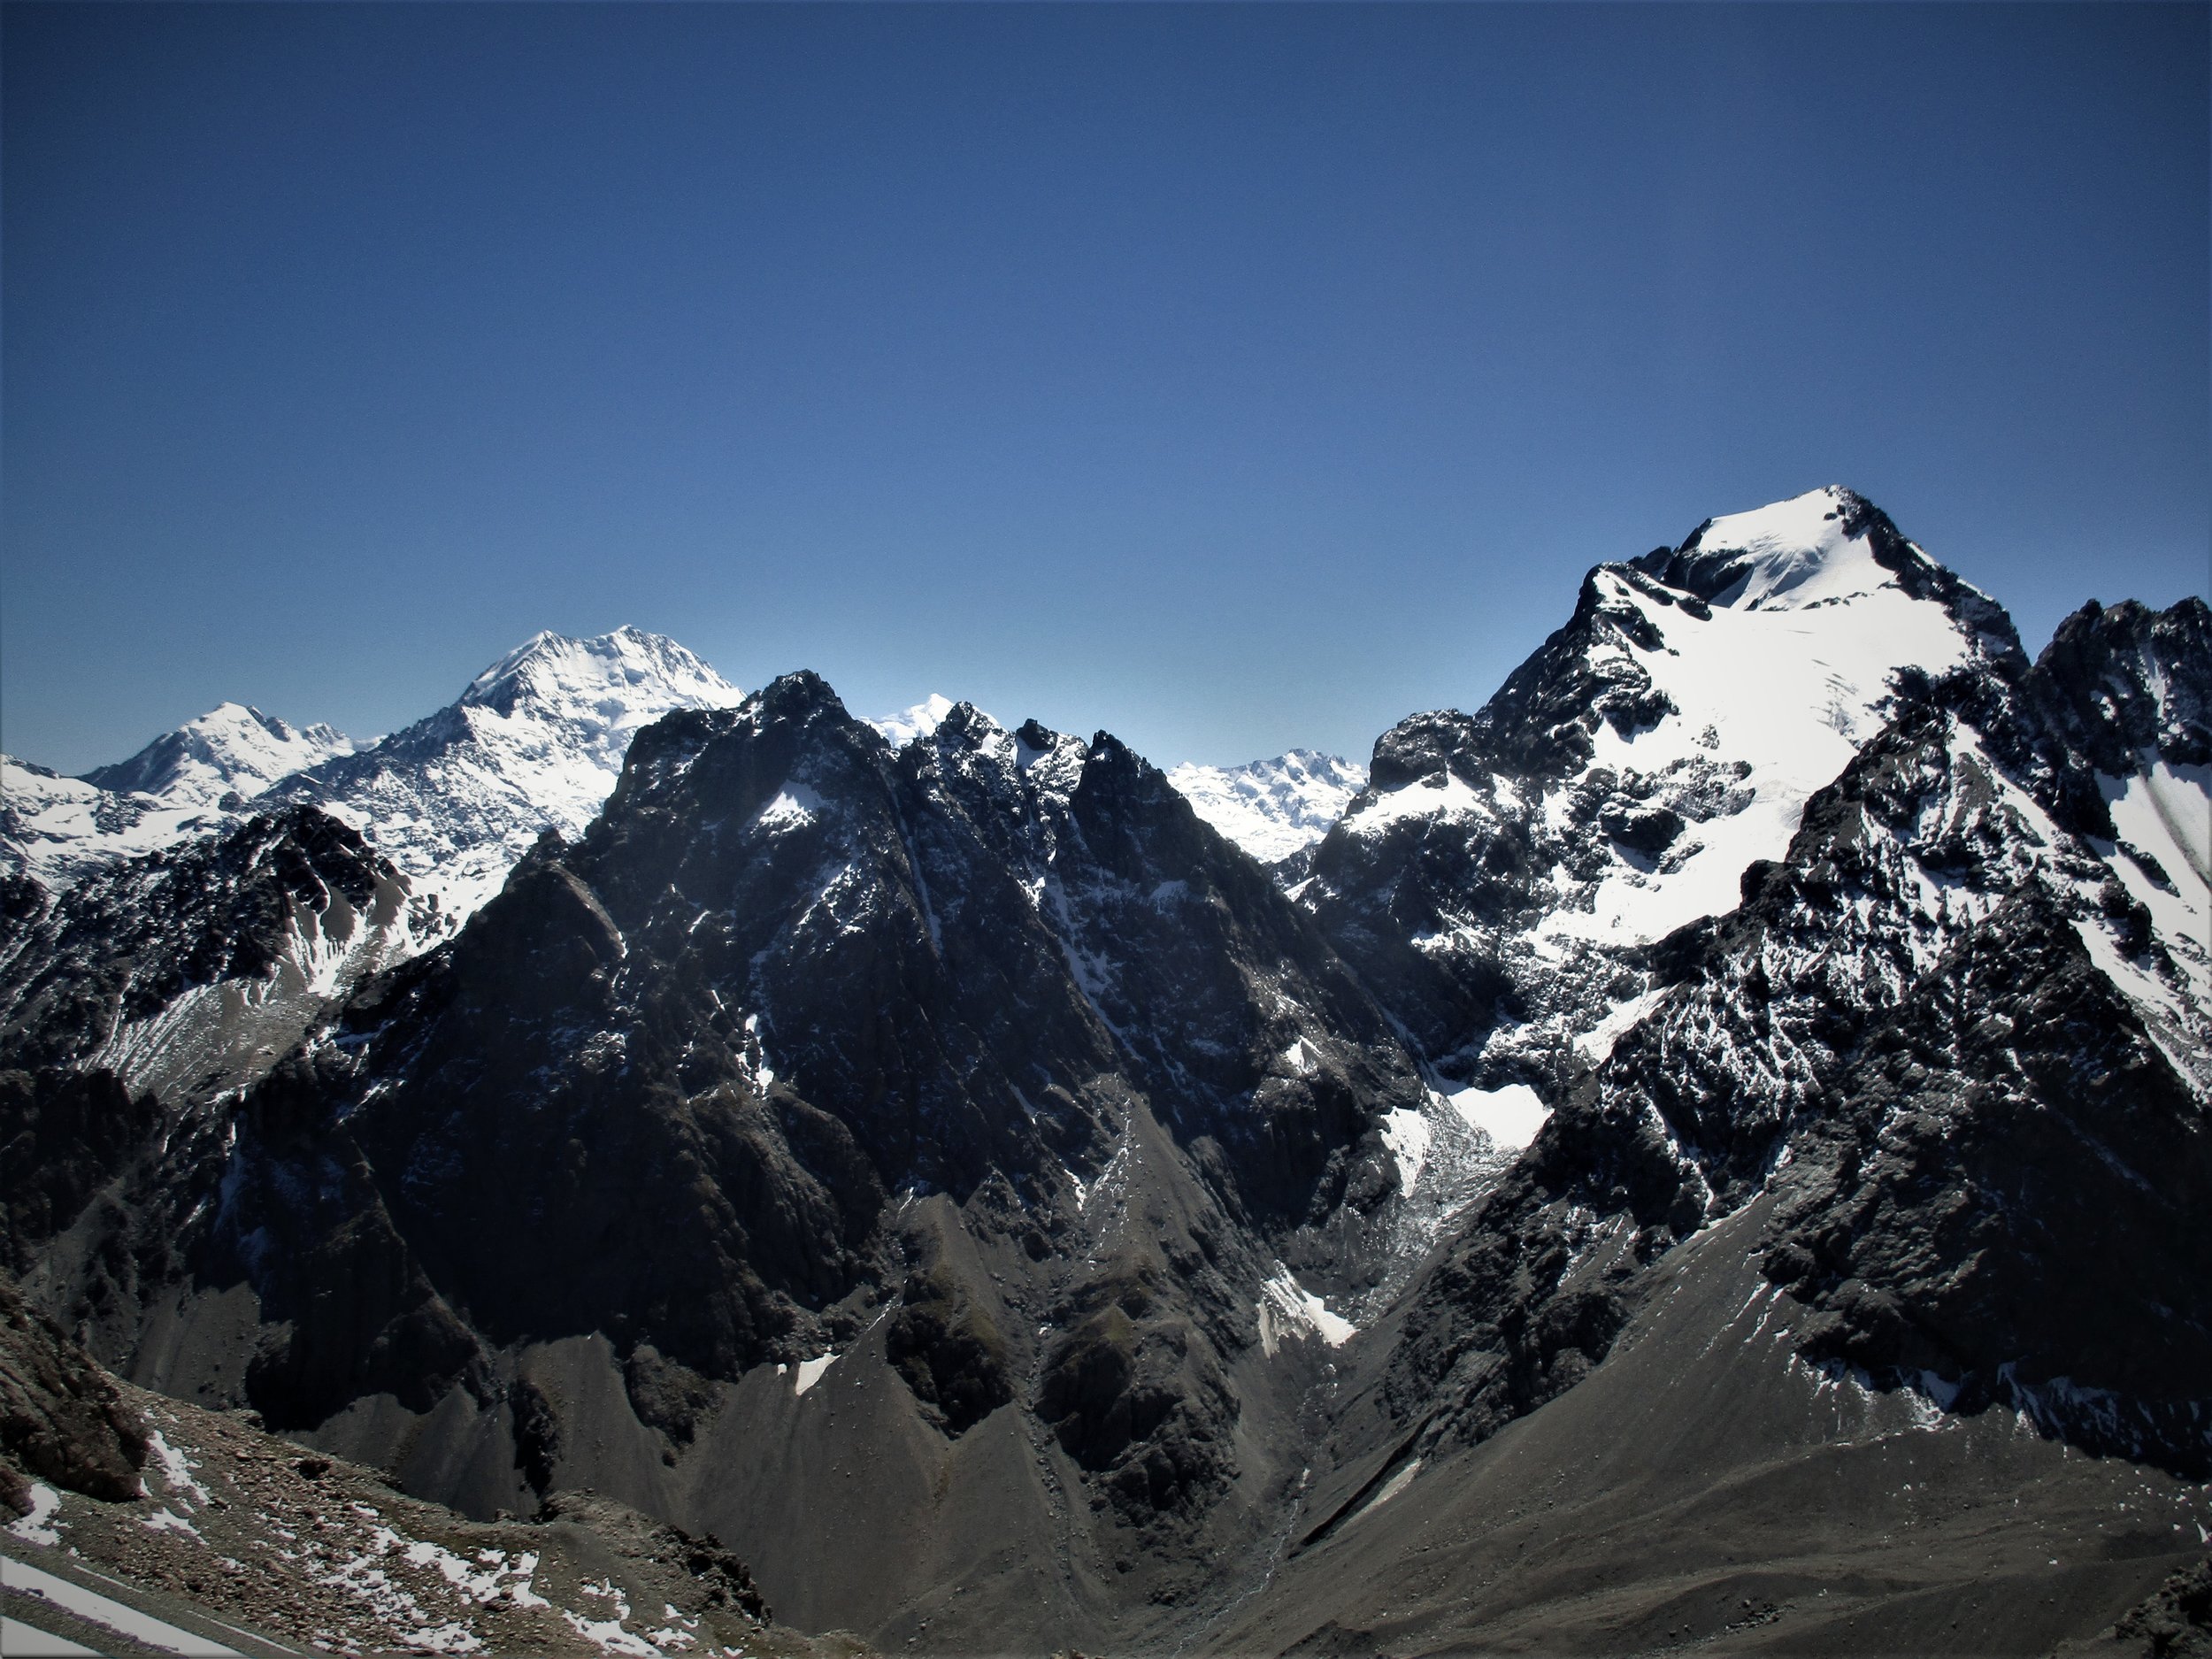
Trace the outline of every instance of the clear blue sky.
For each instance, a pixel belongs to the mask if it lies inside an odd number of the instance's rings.
[[[424,714],[534,629],[666,631],[748,687],[805,664],[872,714],[939,691],[1069,730],[1114,729],[1155,759],[1231,762],[1307,744],[1356,755],[1408,711],[1479,703],[1567,613],[1585,567],[1679,539],[1702,518],[1841,480],[2012,609],[2034,645],[2083,598],[2171,600],[2210,587],[2208,10],[2201,5],[1865,6],[9,6],[4,24],[4,563],[0,565],[0,742],[67,771],[112,759],[226,697],[372,733]]]

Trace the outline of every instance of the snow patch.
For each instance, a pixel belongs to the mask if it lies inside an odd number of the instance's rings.
[[[1575,1046],[1594,1066],[1608,1059],[1619,1038],[1640,1021],[1658,1003],[1664,995],[1663,988],[1645,993],[1617,1005],[1592,1029],[1577,1037]]]
[[[1371,833],[1393,823],[1413,817],[1458,819],[1476,817],[1486,810],[1483,798],[1464,780],[1448,772],[1438,772],[1372,798],[1343,819],[1348,830],[1355,833]]]
[[[68,1579],[4,1556],[0,1556],[0,1585],[11,1591],[37,1596],[94,1623],[161,1651],[187,1655],[188,1659],[242,1659],[236,1650],[172,1624]]]
[[[2201,1011],[2212,1014],[2212,765],[2177,765],[2153,757],[2142,772],[2124,780],[2101,776],[2098,780],[2122,843],[2147,857],[2166,879],[2162,884],[2127,849],[2116,849],[2106,857],[2124,887],[2148,911],[2159,940],[2188,982],[2191,996]]]
[[[50,1524],[61,1507],[61,1497],[53,1488],[42,1482],[33,1482],[28,1489],[32,1508],[28,1513],[11,1524],[7,1529],[10,1534],[28,1542],[47,1546],[57,1546],[60,1541],[58,1532]]]
[[[626,1631],[619,1619],[595,1621],[564,1608],[562,1617],[577,1634],[604,1652],[634,1655],[641,1659],[661,1659],[658,1650],[641,1637]]]
[[[1271,1358],[1286,1340],[1315,1335],[1330,1347],[1340,1347],[1356,1333],[1355,1325],[1329,1310],[1322,1300],[1301,1286],[1289,1268],[1278,1262],[1275,1272],[1264,1282],[1257,1306],[1258,1323],[1263,1352]]]
[[[142,1518],[142,1525],[150,1530],[157,1531],[172,1530],[188,1533],[201,1541],[204,1541],[196,1526],[189,1520],[174,1513],[172,1509],[165,1506],[154,1513]]]
[[[189,1463],[183,1451],[169,1445],[158,1430],[151,1432],[149,1445],[160,1466],[165,1482],[172,1493],[189,1492],[203,1507],[209,1502],[209,1491],[192,1476],[191,1470],[196,1466]]]
[[[1445,1097],[1453,1108],[1472,1126],[1483,1132],[1498,1147],[1517,1151],[1527,1148],[1551,1113],[1533,1087],[1516,1082],[1491,1091],[1471,1087],[1454,1091]]]
[[[1411,1483],[1421,1469],[1423,1460],[1417,1456],[1392,1476],[1369,1502],[1362,1507],[1351,1519],[1356,1520],[1402,1493]]]
[[[819,793],[802,783],[787,780],[781,790],[754,816],[753,826],[772,833],[782,833],[810,825],[819,816],[824,803]]]
[[[1396,1164],[1401,1194],[1411,1194],[1425,1163],[1432,1134],[1432,1125],[1420,1111],[1411,1109],[1394,1109],[1377,1120],[1379,1134]]]

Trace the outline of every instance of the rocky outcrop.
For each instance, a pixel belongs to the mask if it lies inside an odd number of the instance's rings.
[[[88,876],[30,919],[0,966],[0,1063],[19,1070],[110,1069],[135,1091],[152,1087],[173,1102],[204,1098],[262,1073],[338,1000],[389,961],[409,955],[440,928],[396,871],[350,827],[316,809],[295,807],[250,818],[223,834],[169,847]]]
[[[12,1277],[0,1271],[0,1502],[22,1515],[33,1512],[26,1475],[100,1500],[124,1501],[138,1497],[150,1441],[142,1416],[124,1401],[112,1379],[46,1317],[27,1304]]]

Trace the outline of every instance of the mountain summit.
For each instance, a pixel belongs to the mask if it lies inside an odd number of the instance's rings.
[[[108,791],[155,795],[166,805],[214,807],[231,795],[241,801],[257,795],[283,777],[359,748],[356,741],[322,723],[301,729],[255,708],[226,702],[210,712],[156,740],[129,759],[84,773],[84,780]]]
[[[1293,878],[1304,872],[1300,856],[1319,841],[1367,782],[1367,768],[1337,757],[1294,749],[1279,757],[1227,768],[1184,764],[1169,772],[1169,781],[1189,800],[1201,818],[1256,858]]]
[[[1573,1043],[1603,1042],[1608,1018],[1642,992],[1644,949],[1680,926],[1733,907],[1745,870],[1784,853],[1812,793],[1835,778],[1886,718],[1901,676],[1941,677],[1977,663],[2025,663],[2002,609],[1911,545],[1879,511],[1850,491],[1833,487],[1752,512],[1706,521],[1678,546],[1591,571],[1572,615],[1473,717],[1452,710],[1411,717],[1378,740],[1367,787],[1314,854],[1312,879],[1299,894],[1449,1073],[1505,1079],[1557,1071]]]
[[[362,745],[324,725],[298,729],[257,710],[230,703],[150,743],[135,756],[70,780],[9,757],[0,818],[0,873],[28,878],[50,892],[122,859],[234,826],[237,816],[288,803],[315,803],[365,833],[424,895],[435,892],[449,921],[472,912],[543,830],[578,834],[607,796],[634,733],[674,709],[733,705],[742,695],[683,645],[627,626],[588,639],[541,632],[483,670],[450,705],[378,741]]]

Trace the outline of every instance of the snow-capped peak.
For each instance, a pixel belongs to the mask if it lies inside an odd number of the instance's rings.
[[[611,716],[622,706],[670,696],[695,706],[733,706],[742,694],[686,648],[671,639],[626,626],[603,635],[580,639],[542,631],[477,675],[464,693],[460,703],[511,714],[526,701],[553,709],[597,708]]]
[[[325,724],[297,728],[256,708],[227,701],[209,712],[158,738],[129,759],[84,773],[85,780],[104,790],[152,795],[170,807],[212,807],[228,794],[250,800],[285,776],[357,749],[356,741]]]
[[[1688,924],[1735,909],[1750,866],[1785,856],[1811,795],[1835,779],[1885,724],[1903,671],[1938,677],[2019,651],[2003,611],[1910,544],[1879,510],[1847,490],[1833,488],[1701,524],[1680,546],[1591,572],[1572,620],[1521,666],[1477,717],[1442,712],[1406,720],[1377,744],[1372,787],[1317,852],[1309,902],[1349,931],[1384,913],[1419,918],[1420,973],[1437,976],[1424,1039],[1440,1057],[1475,1041],[1455,1062],[1482,1082],[1542,1066],[1570,1040],[1598,1038],[1613,1007],[1644,991],[1642,950]],[[1533,1017],[1496,1032],[1465,1010],[1492,1008],[1500,971]]]
[[[591,639],[540,633],[474,677],[456,703],[383,740],[361,745],[323,725],[300,730],[246,705],[226,703],[124,762],[67,780],[11,761],[0,811],[0,872],[23,871],[49,887],[64,887],[91,868],[223,826],[226,813],[301,800],[320,804],[362,832],[423,890],[435,889],[449,918],[466,915],[497,888],[514,861],[546,827],[579,834],[611,792],[635,732],[677,709],[736,705],[743,694],[680,643],[627,626]]]
[[[435,888],[448,914],[465,916],[496,891],[515,861],[547,827],[573,837],[587,826],[613,787],[632,739],[644,726],[678,709],[736,706],[743,694],[689,650],[664,637],[628,626],[583,640],[541,632],[476,676],[456,703],[355,755],[340,757],[286,781],[281,795],[319,803],[360,830],[422,887]]]
[[[1279,757],[1225,769],[1185,763],[1167,773],[1170,783],[1188,800],[1199,817],[1262,863],[1275,864],[1319,841],[1367,782],[1367,769],[1357,763],[1306,749],[1293,749]]]
[[[1900,586],[1902,576],[1936,576],[1940,569],[1897,534],[1879,511],[1847,488],[1832,485],[1788,500],[1705,521],[1676,549],[1660,549],[1636,562],[1639,568],[1714,604],[1739,611],[1802,610]]]
[[[1939,675],[1990,648],[1980,626],[1937,597],[1924,574],[1963,588],[1851,491],[1834,487],[1702,525],[1657,572],[1669,587],[1708,599],[1706,612],[1641,591],[1624,572],[1600,570],[1593,579],[1619,614],[1642,622],[1594,637],[1591,652],[1647,685],[1648,723],[1598,724],[1593,733],[1592,766],[1648,791],[1624,812],[1666,808],[1686,826],[1673,841],[1647,851],[1616,839],[1612,866],[1591,899],[1550,920],[1548,933],[1621,942],[1655,939],[1687,921],[1732,907],[1741,872],[1755,859],[1780,857],[1809,795],[1835,777],[1880,726],[1894,674],[1909,666]],[[1735,775],[1725,784],[1705,780],[1715,769]]]
[[[901,748],[914,739],[933,734],[956,706],[952,701],[933,692],[924,700],[898,713],[885,716],[869,722],[895,748]]]
[[[194,804],[167,805],[146,794],[121,794],[9,756],[0,755],[0,876],[27,876],[51,891],[65,887],[87,873],[115,861],[168,844],[181,836],[220,823],[220,816]]]

